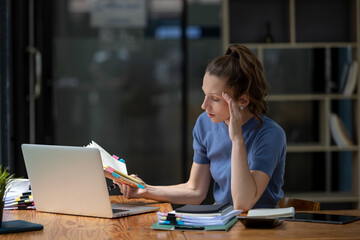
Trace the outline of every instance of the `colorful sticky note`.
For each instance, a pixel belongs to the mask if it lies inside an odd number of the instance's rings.
[[[112,175],[117,178],[119,178],[119,175],[113,172],[112,171]]]

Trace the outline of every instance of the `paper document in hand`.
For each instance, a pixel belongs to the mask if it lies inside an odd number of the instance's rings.
[[[141,181],[137,179],[127,175],[121,173],[117,171],[116,171],[110,167],[105,167],[104,170],[105,176],[108,178],[124,184],[126,184],[132,187],[136,187],[144,189],[144,183]]]
[[[127,169],[125,163],[116,159],[113,157],[106,151],[103,148],[93,141],[91,143],[86,146],[86,147],[90,147],[99,149],[102,161],[104,167],[110,167],[119,171],[127,175],[128,175]]]
[[[290,217],[294,216],[295,212],[295,210],[293,207],[289,207],[287,208],[265,208],[253,209],[249,210],[247,216],[250,217]]]
[[[86,146],[86,147],[97,148],[100,152],[102,162],[104,170],[105,176],[110,179],[118,181],[133,187],[145,188],[144,187],[143,185],[144,183],[138,179],[128,175],[125,161],[121,161],[117,159],[116,159],[101,147],[93,141],[91,143]]]

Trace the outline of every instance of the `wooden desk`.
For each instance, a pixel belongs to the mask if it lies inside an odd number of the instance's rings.
[[[337,239],[341,240],[350,239],[360,239],[360,221],[342,225],[317,223],[297,222],[284,221],[280,226],[270,229],[256,229],[246,228],[238,221],[226,234],[218,232],[206,232],[202,233],[196,232],[185,232],[186,239],[294,239],[298,240],[303,239]],[[318,211],[319,213],[342,214],[360,216],[360,210],[338,210],[334,211]]]
[[[154,231],[149,227],[157,221],[157,216],[156,212],[149,213],[114,219],[109,219],[56,214],[39,212],[35,210],[9,210],[4,212],[3,221],[14,220],[22,220],[42,224],[45,228],[40,231],[27,232],[21,233],[0,235],[0,239],[31,239],[38,240],[42,239],[46,240],[65,239],[126,239],[130,240],[137,239],[147,240],[154,239],[184,239],[183,233],[176,231]],[[141,203],[150,205],[160,207],[160,211],[172,211],[170,203],[159,203],[143,199],[139,200],[128,200],[120,196],[111,196],[112,203],[119,203],[136,204]]]
[[[245,228],[239,221],[234,225],[229,232],[207,232],[197,231],[193,232],[169,231],[161,231],[151,230],[149,227],[157,221],[157,217],[156,212],[115,219],[107,219],[56,214],[44,213],[38,212],[34,210],[25,210],[21,211],[4,211],[4,221],[13,220],[23,220],[42,224],[45,230],[21,233],[0,235],[0,239],[96,239],[139,239],[143,240],[158,239],[250,239],[354,239],[360,239],[360,221],[355,222],[343,225],[313,223],[297,222],[285,222],[277,228],[271,229],[251,229]],[[135,204],[139,202],[160,207],[160,211],[171,211],[171,205],[167,203],[158,203],[146,200],[126,200],[119,196],[112,196],[111,198],[113,203],[119,203],[123,202]],[[320,211],[326,213],[356,215],[360,215],[360,210],[344,210],[340,211]]]

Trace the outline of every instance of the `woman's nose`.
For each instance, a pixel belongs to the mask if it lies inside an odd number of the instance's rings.
[[[205,110],[206,110],[207,104],[207,98],[205,97],[203,102],[201,106],[202,109]]]

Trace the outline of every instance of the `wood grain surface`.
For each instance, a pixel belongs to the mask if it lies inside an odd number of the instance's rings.
[[[156,212],[149,213],[114,219],[110,219],[56,214],[39,212],[35,210],[8,210],[4,212],[4,221],[15,220],[22,220],[42,224],[45,229],[38,231],[0,235],[0,239],[35,239],[33,240],[43,239],[123,239],[134,240],[139,239],[143,240],[160,239],[235,239],[340,239],[360,239],[360,221],[342,225],[317,223],[295,222],[286,221],[281,225],[272,229],[257,229],[245,228],[239,221],[227,232],[215,231],[217,232],[189,231],[185,232],[181,231],[161,231],[149,229],[157,220]],[[160,207],[160,211],[171,211],[172,209],[170,204],[141,199],[137,200],[127,200],[119,196],[111,196],[112,203],[143,204]],[[337,210],[335,211],[317,211],[315,212],[338,214],[356,215],[360,217],[360,210]]]

